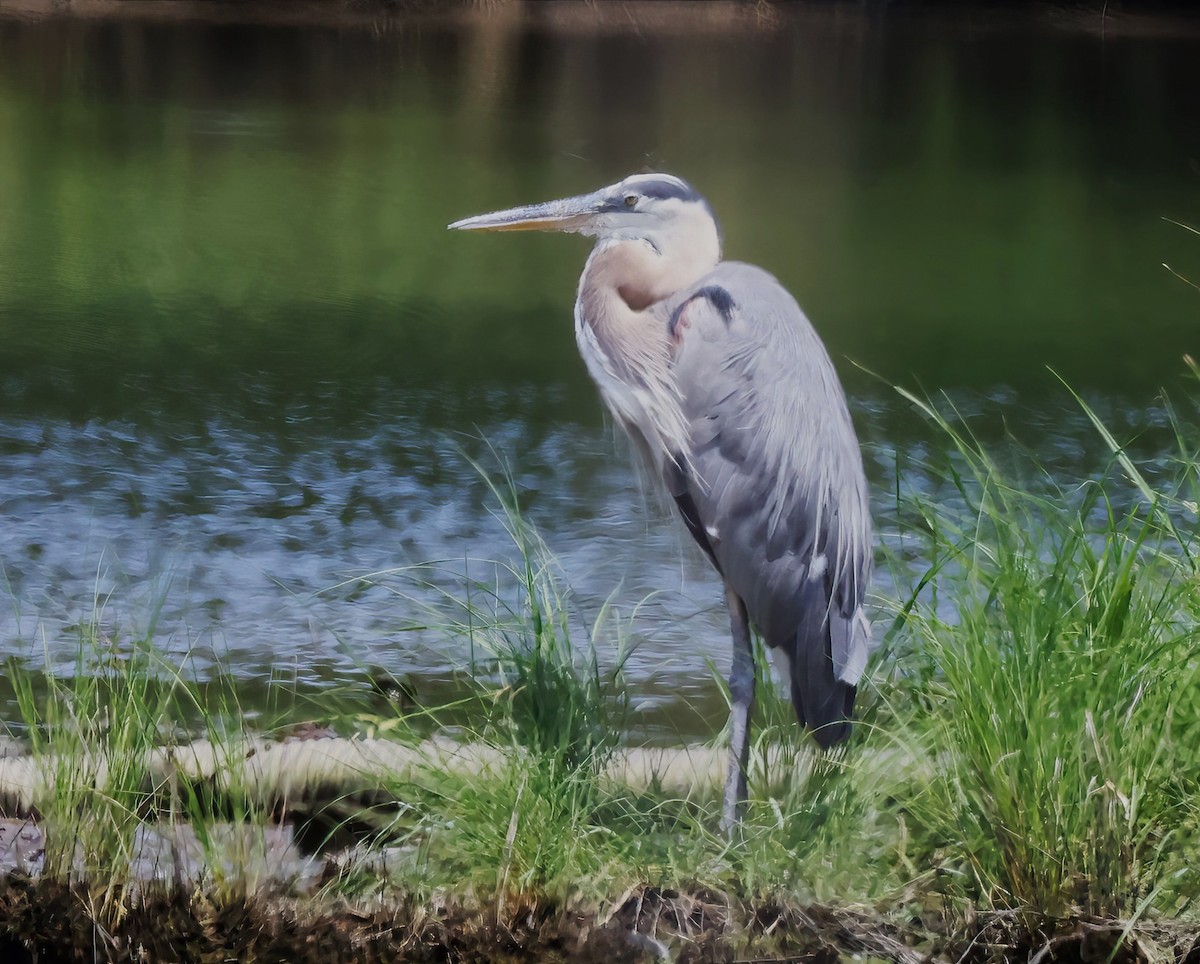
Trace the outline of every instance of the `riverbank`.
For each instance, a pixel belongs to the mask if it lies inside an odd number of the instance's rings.
[[[535,901],[517,901],[497,907],[400,903],[388,907],[300,902],[293,899],[211,898],[203,894],[155,894],[131,903],[116,926],[102,930],[88,913],[89,891],[57,885],[9,884],[0,888],[0,912],[5,920],[0,950],[12,964],[142,960],[227,960],[311,962],[511,961],[636,962],[665,959],[682,962],[781,961],[827,964],[844,959],[888,960],[912,964],[924,961],[1174,961],[1191,964],[1197,953],[1198,933],[1180,927],[1109,920],[1062,920],[1031,936],[1014,926],[1010,917],[982,914],[961,932],[938,934],[913,917],[894,922],[876,913],[768,902],[730,905],[726,895],[643,889],[629,893],[614,911],[602,914]],[[37,947],[36,959],[25,949]]]
[[[732,841],[718,831],[720,746],[638,749],[625,722],[630,696],[621,673],[627,642],[618,623],[580,632],[562,576],[509,485],[493,487],[516,551],[502,586],[452,602],[473,651],[471,712],[396,700],[390,714],[314,722],[305,732],[254,733],[234,691],[198,690],[151,640],[123,640],[85,630],[76,674],[49,677],[44,691],[15,680],[22,717],[0,769],[0,849],[6,854],[0,935],[43,960],[122,959],[204,959],[219,952],[259,960],[834,959],[847,954],[894,960],[1196,961],[1200,883],[1200,611],[1196,597],[1194,428],[1179,420],[1177,474],[1146,475],[1097,420],[1096,428],[1114,447],[1113,475],[1046,497],[1012,482],[1030,467],[1002,465],[969,435],[969,423],[902,392],[949,444],[927,457],[954,481],[955,496],[934,501],[904,489],[886,526],[884,561],[903,590],[875,601],[879,651],[860,697],[860,719],[846,748],[818,754],[762,662],[748,812]],[[189,739],[169,738],[185,716],[206,721]]]
[[[916,15],[953,22],[966,16],[976,29],[1003,28],[1022,18],[1067,31],[1113,38],[1168,36],[1179,38],[1200,36],[1200,26],[1189,5],[1178,0],[1132,7],[1108,3],[1074,4],[1037,2],[995,5],[918,2],[906,4],[798,3],[775,0],[604,0],[586,4],[565,0],[244,0],[1,0],[0,18],[55,21],[113,20],[130,22],[363,27],[376,30],[434,23],[502,27],[528,21],[557,34],[693,35],[697,36],[766,35],[794,26],[860,22],[864,28],[887,19]]]
[[[546,762],[484,746],[322,738],[255,744],[224,755],[209,741],[155,753],[147,764],[159,791],[147,784],[136,816],[123,822],[128,848],[111,849],[99,867],[94,824],[65,848],[39,813],[54,809],[52,774],[70,772],[55,761],[18,755],[0,758],[0,806],[25,816],[0,821],[0,950],[10,962],[221,960],[307,961],[707,961],[754,960],[832,962],[846,957],[901,962],[1010,960],[1191,962],[1200,951],[1200,922],[1126,918],[980,907],[948,900],[933,879],[916,880],[872,902],[813,901],[809,885],[752,884],[753,864],[722,840],[709,838],[709,859],[695,862],[697,875],[711,874],[711,858],[728,862],[724,873],[704,881],[680,876],[676,884],[609,881],[608,889],[554,888],[554,893],[507,877],[517,867],[521,808],[516,805],[508,824],[501,877],[447,883],[429,862],[446,858],[415,843],[401,816],[407,808],[427,805],[434,786],[484,794],[514,769],[533,775]],[[644,814],[689,799],[700,809],[715,808],[721,754],[695,746],[687,751],[618,752],[596,783],[614,798],[641,799]],[[103,796],[120,795],[103,764],[78,783]],[[894,755],[888,760],[858,760],[860,770],[904,770],[912,764]],[[583,831],[629,832],[621,819]],[[457,828],[461,840],[485,829],[479,825]],[[182,802],[205,798],[203,812]],[[752,817],[744,834],[763,832]],[[550,847],[570,846],[558,838],[542,842]]]

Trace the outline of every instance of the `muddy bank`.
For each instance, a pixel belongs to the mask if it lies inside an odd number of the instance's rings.
[[[881,932],[855,935],[845,920],[828,913],[787,913],[766,907],[747,916],[724,905],[719,897],[647,890],[631,895],[608,917],[519,900],[473,909],[462,905],[402,902],[386,908],[306,902],[163,893],[146,896],[117,910],[124,897],[48,883],[11,882],[0,889],[0,949],[6,961],[203,961],[376,962],[407,961],[633,961],[668,958],[680,961],[726,961],[741,955],[793,960],[833,961],[850,952],[914,962],[921,957],[892,935]],[[108,920],[97,920],[90,908],[106,908]]]
[[[938,891],[931,878],[874,907],[811,906],[776,894],[755,893],[728,874],[728,891],[692,885],[675,890],[645,885],[571,904],[526,891],[478,893],[470,886],[421,892],[420,843],[388,819],[406,806],[403,789],[422,770],[486,774],[513,761],[497,747],[432,740],[412,746],[383,740],[321,738],[275,742],[255,739],[222,748],[206,740],[152,750],[143,762],[140,819],[107,862],[88,861],[82,840],[40,819],[43,804],[53,801],[56,777],[87,772],[89,787],[103,795],[110,776],[102,758],[67,768],[51,754],[34,755],[15,743],[0,762],[0,863],[0,961],[314,961],[800,961],[828,963],[852,957],[903,963],[1004,961],[1200,964],[1200,928],[1192,923],[1043,918],[1031,914],[978,912]],[[669,750],[621,750],[601,778],[627,786],[685,787],[714,780],[720,756],[707,746]],[[252,821],[216,817],[192,824],[169,806],[181,793],[204,800],[213,814],[229,812],[231,792],[258,817]]]
[[[165,891],[133,899],[117,890],[100,891],[49,882],[12,880],[0,887],[0,956],[5,962],[178,961],[288,961],[294,964],[344,962],[443,961],[543,961],[612,962],[659,960],[710,962],[740,960],[819,962],[869,958],[913,964],[924,961],[975,962],[1013,960],[1048,962],[1200,962],[1200,938],[1185,928],[1160,924],[1139,927],[1127,935],[1125,922],[1073,921],[1048,922],[1029,933],[1013,915],[981,918],[953,933],[939,933],[912,916],[906,924],[860,912],[787,906],[767,901],[746,906],[709,891],[690,894],[646,888],[627,895],[614,911],[605,915],[516,898],[473,908],[451,902],[402,900],[388,906],[355,905],[351,902],[251,898]]]

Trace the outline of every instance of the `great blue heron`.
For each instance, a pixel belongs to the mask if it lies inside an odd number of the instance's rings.
[[[690,185],[673,175],[635,174],[593,193],[466,218],[448,227],[466,230],[543,230],[585,234],[597,238],[580,280],[574,318],[578,346],[610,412],[635,443],[654,476],[662,481],[689,531],[723,579],[733,635],[730,757],[723,798],[723,826],[728,832],[738,822],[746,798],[750,727],[755,681],[750,622],[785,665],[796,715],[825,749],[848,737],[856,690],[870,649],[870,627],[862,608],[872,557],[872,534],[861,454],[839,381],[822,342],[796,302],[771,274],[751,265],[721,261],[721,236],[712,208]]]

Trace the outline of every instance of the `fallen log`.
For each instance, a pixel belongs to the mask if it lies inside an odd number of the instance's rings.
[[[113,784],[115,771],[144,774],[147,791],[160,791],[182,783],[207,786],[220,793],[236,792],[249,803],[268,807],[333,799],[393,797],[403,784],[441,773],[479,773],[502,768],[524,751],[475,742],[463,744],[437,738],[414,744],[367,738],[324,738],[278,742],[251,739],[216,742],[204,739],[181,745],[155,748],[142,761],[116,760],[102,751],[25,754],[0,758],[0,814],[16,818],[38,813],[66,787],[103,789]],[[724,752],[700,743],[679,748],[624,748],[613,753],[600,776],[638,788],[657,786],[682,793],[717,782],[724,768]]]

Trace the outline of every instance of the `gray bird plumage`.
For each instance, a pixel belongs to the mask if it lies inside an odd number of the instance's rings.
[[[826,748],[848,736],[856,689],[870,650],[870,628],[862,607],[871,563],[872,535],[861,455],[839,380],[821,341],[794,299],[765,270],[721,259],[721,234],[711,207],[689,184],[669,174],[643,174],[586,195],[467,218],[450,227],[479,230],[556,230],[588,234],[598,238],[580,280],[575,316],[579,348],[608,408],[674,500],[688,529],[724,579],[732,633],[730,766],[725,788],[723,825],[732,830],[745,800],[754,673],[749,627],[751,622],[786,665],[797,717]]]
[[[691,448],[673,463],[666,484],[677,503],[683,496],[695,507],[697,526],[688,526],[738,597],[766,642],[789,660],[792,699],[799,719],[825,747],[847,737],[855,690],[869,650],[869,629],[861,608],[869,568],[870,524],[861,458],[844,398],[825,349],[798,305],[773,277],[754,266],[726,262],[661,306],[680,343],[672,365],[690,430]]]

